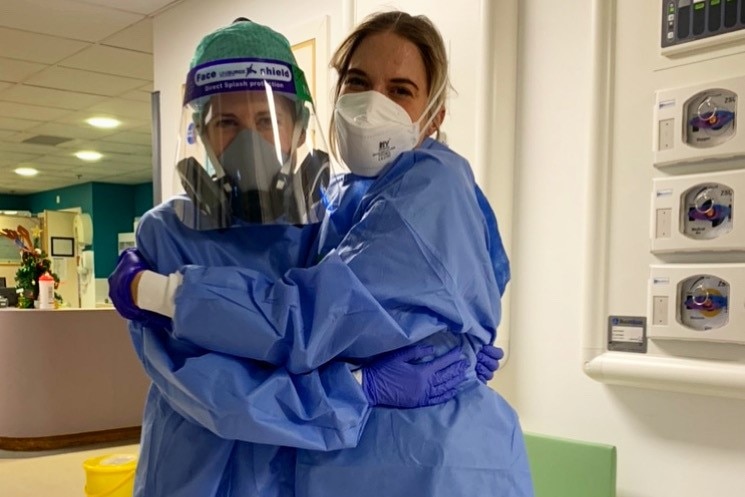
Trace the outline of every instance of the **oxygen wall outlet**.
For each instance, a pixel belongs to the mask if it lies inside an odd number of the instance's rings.
[[[652,339],[678,340],[745,344],[745,264],[681,265],[654,265],[650,267],[650,276],[648,294],[648,337]]]
[[[740,204],[739,199],[740,192],[745,192],[745,171],[736,171],[657,178],[653,180],[651,223],[651,249],[652,253],[721,251],[745,252],[745,227],[739,220],[737,210]]]
[[[745,76],[683,88],[657,91],[654,113],[653,162],[656,167],[662,168],[690,162],[700,162],[745,157],[745,134],[737,131],[738,117],[744,115],[743,110],[744,103],[742,97],[745,93]]]

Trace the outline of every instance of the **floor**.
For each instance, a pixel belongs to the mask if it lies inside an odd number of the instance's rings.
[[[86,478],[83,462],[90,458],[110,454],[137,454],[139,447],[137,443],[133,445],[112,445],[90,446],[76,449],[42,452],[14,452],[0,450],[0,496],[5,497],[85,497],[85,484]]]

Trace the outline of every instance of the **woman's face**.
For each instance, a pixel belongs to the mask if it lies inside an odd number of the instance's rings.
[[[351,56],[348,70],[342,81],[341,94],[360,92],[372,90],[381,93],[398,104],[406,110],[413,122],[419,119],[427,106],[429,90],[425,66],[418,48],[411,42],[395,33],[385,32],[370,35],[363,39]]]
[[[242,129],[249,129],[258,133],[269,143],[273,145],[275,141],[273,126],[274,121],[266,92],[232,92],[215,95],[212,99],[209,111],[205,119],[206,125],[207,138],[216,155],[220,154]],[[280,96],[274,98],[278,136],[282,152],[286,153],[290,150],[295,121],[292,101]]]

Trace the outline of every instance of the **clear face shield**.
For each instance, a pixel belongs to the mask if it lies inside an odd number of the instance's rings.
[[[261,59],[233,59],[204,64],[189,71],[177,150],[175,191],[183,190],[192,202],[177,204],[177,214],[186,226],[197,230],[220,229],[247,224],[305,224],[319,222],[334,201],[330,196],[328,186],[332,176],[344,173],[330,162],[325,141],[301,72],[289,64]]]

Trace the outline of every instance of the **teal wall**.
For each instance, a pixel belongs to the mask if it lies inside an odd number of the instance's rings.
[[[26,211],[30,210],[28,204],[28,199],[26,196],[14,195],[10,195],[0,194],[0,210],[21,211]]]
[[[145,212],[153,207],[153,183],[149,182],[133,186],[134,192],[135,216],[142,216]]]
[[[118,248],[118,232],[132,232],[134,218],[141,215],[153,206],[153,187],[151,182],[137,185],[122,185],[103,183],[87,183],[79,185],[27,195],[0,195],[0,210],[26,210],[37,213],[47,210],[57,210],[76,207],[91,215],[93,222],[95,261],[95,277],[104,279],[112,272],[117,258]]]
[[[92,183],[78,185],[27,195],[29,199],[29,210],[34,213],[39,213],[45,210],[58,210],[79,207],[86,213],[93,213],[92,190]]]

